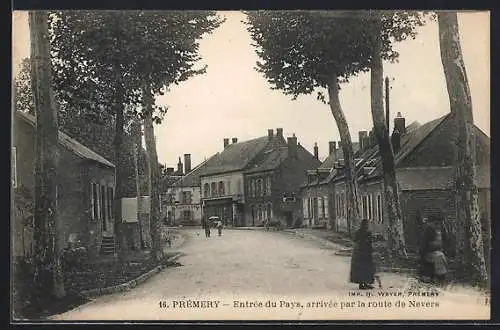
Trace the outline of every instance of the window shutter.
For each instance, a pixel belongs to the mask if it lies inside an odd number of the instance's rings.
[[[96,207],[95,202],[95,184],[91,182],[90,187],[91,187],[90,191],[91,207],[91,216],[94,221],[95,219],[95,211]]]
[[[324,217],[327,218],[329,217],[328,206],[328,197],[325,197],[324,200]]]

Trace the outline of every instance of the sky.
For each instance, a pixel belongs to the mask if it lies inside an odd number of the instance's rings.
[[[200,41],[201,64],[208,64],[207,73],[172,87],[168,93],[156,98],[157,104],[168,105],[169,109],[161,125],[155,125],[155,131],[159,161],[173,168],[186,152],[191,154],[192,165],[195,166],[212,155],[223,150],[223,139],[236,137],[240,141],[267,135],[267,129],[283,128],[285,137],[295,135],[301,144],[312,152],[314,143],[318,143],[320,160],[328,156],[328,141],[340,141],[339,133],[329,107],[317,100],[315,94],[302,96],[295,100],[278,90],[271,90],[271,86],[255,68],[258,59],[249,34],[241,21],[245,19],[245,14],[235,11],[218,12],[227,21]],[[400,111],[408,124],[416,120],[422,124],[450,112],[447,90],[440,57],[438,30],[437,22],[431,21],[420,29],[416,38],[399,43],[394,47],[400,54],[398,63],[384,63],[384,75],[390,78],[390,100],[391,124],[396,113]],[[472,97],[474,123],[490,137],[490,31],[489,12],[459,12],[458,17],[461,44]],[[370,106],[370,74],[366,73],[352,79],[349,83],[341,85],[340,99],[346,116],[353,141],[357,141],[359,130],[369,130],[373,127]],[[29,30],[26,12],[13,12],[13,76],[17,73],[21,59],[29,56]]]

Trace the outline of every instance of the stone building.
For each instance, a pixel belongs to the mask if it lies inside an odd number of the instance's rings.
[[[316,153],[313,155],[297,142],[295,135],[288,137],[286,144],[281,129],[277,129],[276,138],[272,129],[268,131],[269,146],[251,162],[245,171],[245,224],[248,226],[263,225],[267,219],[274,221],[278,220],[288,227],[294,226],[301,219],[302,207],[301,203],[300,187],[306,178],[306,171],[321,164],[318,159],[317,148],[315,148]]]
[[[90,258],[96,258],[101,254],[115,254],[115,219],[114,215],[115,165],[62,132],[59,132],[59,165],[57,175],[57,204],[58,210],[57,237],[57,245],[60,250],[71,244],[76,244],[87,248]],[[30,256],[33,251],[33,221],[35,141],[36,118],[28,114],[16,110],[13,117],[12,144],[12,171],[13,205],[11,216],[12,248],[15,257]]]
[[[318,168],[307,170],[307,182],[301,186],[302,199],[301,200],[303,204],[302,209],[302,226],[311,227],[316,227],[331,228],[334,224],[332,220],[334,211],[333,192],[331,188],[331,183],[337,172],[334,166],[337,162],[343,162],[343,153],[340,140],[337,147],[337,141],[329,141],[329,155]],[[359,148],[359,142],[353,142],[353,149],[356,153]]]

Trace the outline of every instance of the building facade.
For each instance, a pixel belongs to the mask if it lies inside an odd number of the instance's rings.
[[[306,179],[306,171],[321,164],[317,156],[312,154],[297,142],[295,135],[288,137],[286,144],[278,132],[278,137],[273,137],[273,130],[268,131],[269,141],[274,141],[261,155],[252,162],[245,171],[245,184],[247,188],[245,196],[246,212],[245,220],[247,226],[259,226],[264,224],[266,220],[277,221],[288,227],[297,226],[301,219],[302,211],[300,187]]]
[[[405,127],[405,120],[399,112],[394,121],[395,132],[391,135],[392,145],[395,153],[396,175],[399,188],[406,244],[409,250],[417,251],[418,247],[418,236],[425,218],[436,218],[441,220],[442,228],[445,238],[444,242],[447,255],[454,256],[453,224],[456,220],[453,165],[454,157],[454,116],[450,114],[421,125],[417,122]],[[369,140],[359,151],[356,156],[360,163],[357,167],[358,189],[361,217],[369,220],[373,231],[382,236],[387,236],[388,216],[384,198],[382,168],[377,144]],[[476,182],[479,193],[479,207],[483,229],[486,255],[489,255],[489,245],[491,229],[490,196],[490,142],[486,135],[474,126],[473,132],[476,143],[476,163],[477,173]],[[347,224],[345,216],[345,184],[341,171],[331,180],[335,203],[334,220],[336,231],[347,232]]]
[[[334,186],[332,180],[337,177],[337,170],[334,165],[343,162],[343,153],[340,140],[338,144],[334,141],[329,141],[329,155],[319,167],[315,169],[307,170],[307,182],[301,186],[303,208],[302,221],[302,226],[309,227],[317,227],[342,230],[344,227],[347,228],[346,221],[346,207],[344,202],[345,198],[345,187],[342,182]],[[353,141],[353,149],[356,153],[359,148],[359,143]],[[337,193],[332,190],[335,186]]]
[[[202,203],[201,180],[200,175],[204,167],[210,163],[210,159],[206,160],[191,170],[190,167],[190,155],[185,153],[185,175],[178,178],[177,180],[167,187],[165,193],[162,194],[162,207],[165,211],[165,223],[172,225],[181,225],[186,226],[201,225],[202,221]]]
[[[269,142],[268,138],[264,136],[246,141],[238,142],[237,138],[232,138],[230,145],[228,137],[224,139],[224,150],[214,155],[203,169],[200,175],[202,199],[203,215],[207,218],[211,216],[220,216],[225,226],[245,226],[245,190],[244,171],[248,164],[265,149]]]
[[[57,205],[58,209],[57,238],[57,249],[63,249],[72,243],[87,248],[90,257],[95,258],[102,254],[115,254],[114,210],[115,198],[115,166],[103,157],[94,152],[63,133],[59,131],[59,164],[57,176]],[[33,251],[33,222],[35,139],[36,118],[26,113],[15,111],[13,121],[12,158],[12,182],[14,201],[11,219],[13,253],[15,257],[25,256],[30,257]]]

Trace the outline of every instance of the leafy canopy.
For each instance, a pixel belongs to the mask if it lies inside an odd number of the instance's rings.
[[[143,85],[147,82],[153,94],[163,94],[167,86],[183,81],[194,75],[205,73],[206,67],[195,67],[200,59],[198,54],[199,40],[205,33],[210,33],[224,21],[212,11],[64,11],[51,14],[51,45],[54,73],[54,83],[57,89],[61,91],[61,98],[65,101],[98,113],[117,103],[131,105],[130,109],[136,111],[141,102]],[[161,113],[167,110],[156,107]]]
[[[318,87],[326,88],[334,75],[340,78],[340,82],[346,82],[353,76],[369,70],[373,50],[378,36],[382,41],[381,58],[390,61],[395,61],[399,55],[392,47],[394,42],[401,41],[409,37],[414,38],[416,34],[416,27],[424,23],[424,13],[383,11],[375,12],[359,11],[330,12],[326,11],[246,11],[248,29],[255,44],[259,58],[257,65],[257,71],[261,72],[272,86],[295,98],[301,94],[310,94]]]

